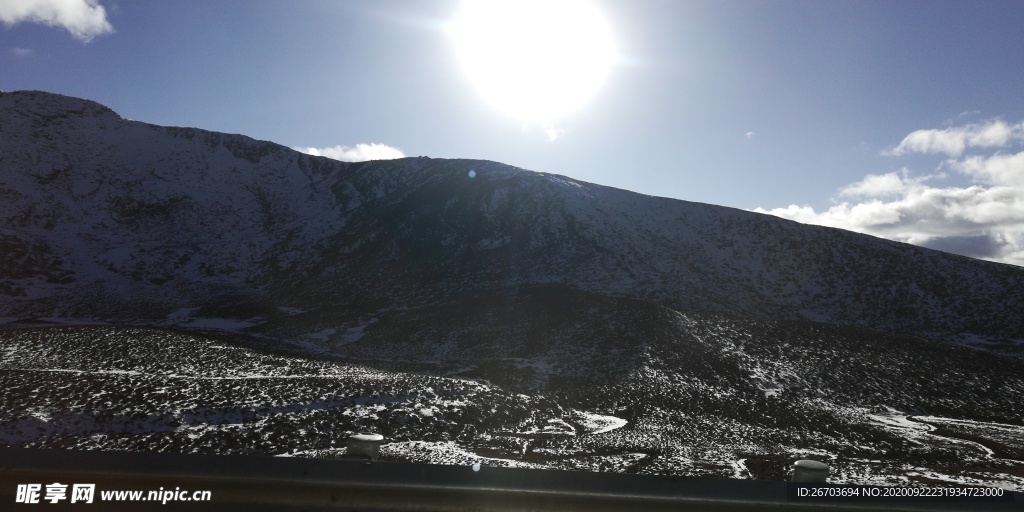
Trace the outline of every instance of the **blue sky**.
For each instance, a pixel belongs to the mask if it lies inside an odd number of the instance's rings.
[[[134,120],[244,134],[298,148],[348,147],[351,159],[358,144],[380,143],[410,156],[482,158],[648,194],[769,212],[804,222],[819,223],[1003,262],[1024,265],[1024,40],[1024,3],[1008,1],[742,1],[594,0],[616,42],[617,58],[597,93],[579,110],[551,122],[560,135],[552,141],[541,125],[528,125],[490,107],[466,77],[447,27],[459,10],[460,1],[259,1],[0,0],[0,90],[38,89],[95,100]]]

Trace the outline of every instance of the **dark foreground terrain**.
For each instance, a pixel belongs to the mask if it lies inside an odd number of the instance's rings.
[[[924,342],[880,336],[868,342],[861,331],[810,324],[764,323],[679,314],[677,320],[692,336],[655,339],[638,355],[632,371],[607,374],[596,364],[576,377],[557,381],[545,357],[418,363],[313,359],[263,351],[258,340],[133,327],[65,326],[0,330],[0,443],[6,446],[316,457],[341,457],[348,434],[369,429],[388,436],[382,454],[386,460],[768,479],[782,479],[794,458],[815,458],[832,464],[834,482],[886,484],[969,484],[1024,489],[1024,429],[1020,411],[1024,362],[950,346],[927,360],[911,360],[899,348]],[[786,334],[787,343],[757,343],[757,339],[773,339],[767,329]]]
[[[388,436],[384,457],[399,460],[782,480],[794,458],[829,461],[836,482],[1024,486],[1024,269],[726,207],[654,197],[483,160],[413,158],[352,163],[305,155],[279,144],[194,128],[166,127],[128,120],[96,102],[36,91],[0,93],[0,352],[0,443],[10,446],[338,457],[350,432],[372,430]]]

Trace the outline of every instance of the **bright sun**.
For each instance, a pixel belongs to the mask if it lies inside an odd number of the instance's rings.
[[[577,109],[593,96],[602,84],[615,58],[615,50],[609,29],[596,8],[586,0],[465,0],[457,17],[450,27],[450,33],[455,41],[462,64],[470,79],[489,104],[502,112],[525,122],[548,123]]]

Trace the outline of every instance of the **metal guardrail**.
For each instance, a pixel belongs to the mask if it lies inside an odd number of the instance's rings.
[[[784,482],[695,478],[510,468],[453,466],[404,463],[255,456],[228,456],[0,448],[0,509],[5,510],[187,510],[355,510],[512,511],[535,510],[572,511],[664,510],[685,511],[823,510],[834,511],[929,510],[1024,510],[1024,493],[1007,492],[1004,501],[870,501],[816,502],[792,499],[793,484]],[[19,484],[96,484],[96,502],[89,504],[62,502],[55,506],[45,501],[37,505],[17,503]],[[210,502],[99,502],[100,491],[177,489],[192,491],[209,490]]]

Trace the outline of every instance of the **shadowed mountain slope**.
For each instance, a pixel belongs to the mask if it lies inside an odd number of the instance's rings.
[[[291,453],[302,448],[301,436],[280,442],[267,432],[309,430],[324,440],[339,438],[342,428],[376,428],[395,438],[412,460],[448,461],[457,453],[549,467],[774,478],[797,456],[831,456],[844,482],[906,482],[907,475],[965,483],[992,482],[1020,487],[1024,358],[1024,330],[1024,268],[982,261],[862,235],[719,206],[653,197],[486,161],[417,158],[351,164],[308,155],[244,136],[131,122],[95,102],[40,92],[0,93],[0,326],[13,328],[0,337],[1,399],[18,406],[0,417],[9,427],[0,442],[17,445],[206,451],[224,439],[239,447],[258,437],[264,453]],[[220,361],[229,352],[269,361],[254,377],[276,377],[278,366],[371,367],[409,397],[371,399],[375,386],[361,369],[342,382],[353,396],[335,397],[330,382],[245,381],[246,407],[229,413],[250,423],[227,430],[157,395],[170,388],[188,402],[232,403],[236,388],[216,381],[235,371],[230,360],[195,384],[193,359]],[[121,356],[139,348],[167,369],[125,368]],[[125,404],[113,413],[79,387],[86,374],[90,392],[116,395]],[[102,437],[130,420],[147,432]],[[48,323],[114,325],[20,331]],[[458,395],[469,388],[485,390],[466,403]],[[188,429],[201,429],[210,436],[199,445]],[[421,454],[420,440],[439,444]]]
[[[417,307],[526,286],[559,286],[596,294],[638,299],[680,310],[706,311],[762,320],[801,320],[854,325],[950,341],[978,335],[1006,339],[1024,339],[1024,269],[954,255],[834,229],[807,225],[730,208],[647,196],[490,162],[417,158],[349,164],[302,154],[276,144],[196,129],[163,127],[127,120],[95,102],[39,92],[13,92],[0,95],[0,244],[6,256],[0,266],[0,314],[10,317],[50,316],[125,321],[188,321],[181,308],[196,308],[219,317],[271,321],[276,308],[332,309],[342,321],[356,321],[365,311],[383,307]]]

